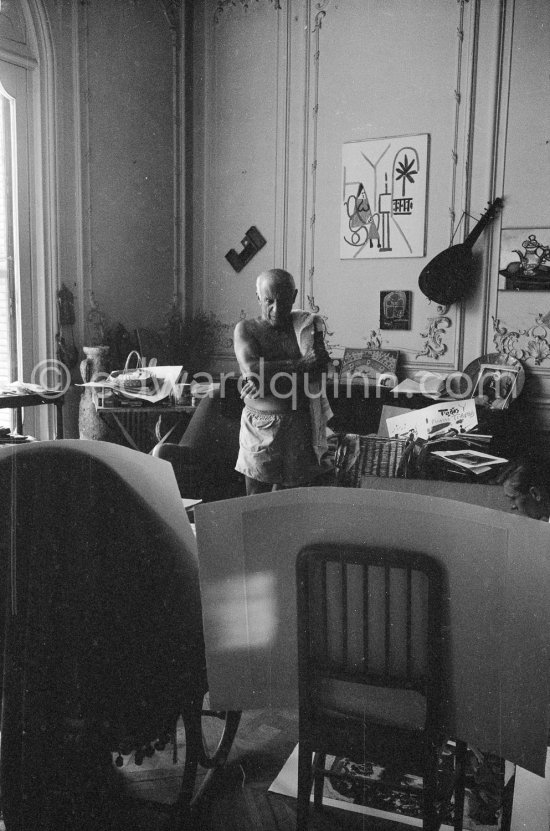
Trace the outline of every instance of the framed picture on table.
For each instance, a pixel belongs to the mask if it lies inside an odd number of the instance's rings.
[[[517,394],[516,390],[518,383],[519,370],[514,367],[495,364],[481,364],[478,376],[473,389],[472,396],[479,404],[495,409],[506,409],[511,401]]]
[[[399,355],[399,350],[386,350],[374,348],[345,348],[341,365],[339,379],[340,383],[363,384],[374,386],[383,386],[392,388],[398,383],[396,374]]]

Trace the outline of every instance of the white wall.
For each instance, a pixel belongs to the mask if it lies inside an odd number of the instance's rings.
[[[543,0],[506,0],[488,3],[447,0],[324,0],[281,0],[279,11],[268,0],[225,8],[216,21],[217,0],[195,6],[196,124],[194,209],[196,213],[193,284],[195,303],[215,312],[227,323],[234,323],[240,314],[255,315],[254,278],[265,267],[284,266],[295,274],[305,306],[309,296],[325,315],[332,344],[361,347],[379,327],[379,290],[394,288],[413,291],[412,327],[408,332],[381,331],[383,347],[400,349],[404,372],[419,367],[461,368],[481,354],[494,351],[492,316],[504,316],[509,326],[518,325],[525,308],[534,309],[531,298],[497,292],[500,228],[550,224],[547,194],[549,182],[547,121],[550,6]],[[415,133],[431,135],[426,256],[420,258],[340,260],[338,241],[342,142]],[[437,359],[426,354],[424,333],[439,310],[417,288],[421,268],[452,241],[459,242],[496,196],[504,196],[504,209],[475,245],[476,281],[471,298],[448,309],[448,328],[440,333],[444,351]],[[228,248],[239,248],[243,233],[255,223],[267,239],[267,246],[237,275],[224,258]],[[528,374],[548,373],[550,357],[539,370],[526,358]],[[546,291],[538,296],[536,305],[548,311]],[[219,364],[233,365],[230,349]]]
[[[59,277],[76,293],[81,319],[89,311],[88,290],[92,287],[97,302],[111,324],[121,321],[130,331],[137,326],[160,327],[172,299],[174,283],[173,128],[173,71],[172,35],[160,0],[96,0],[84,3],[58,3],[53,0],[45,0],[55,52],[56,104],[59,157],[59,206],[60,250]],[[87,339],[85,328],[77,333],[81,344]]]
[[[40,351],[34,357],[35,363],[56,355],[54,337],[57,327],[56,292],[63,282],[74,294],[77,319],[74,334],[77,347],[91,341],[85,320],[90,310],[89,293],[91,288],[109,327],[121,322],[129,331],[147,326],[158,330],[163,323],[181,278],[175,266],[175,221],[174,196],[178,170],[174,157],[174,35],[161,0],[86,0],[60,3],[55,0],[25,0],[22,6],[34,48],[36,95],[34,134],[37,168],[43,176],[36,189],[39,232],[36,236],[35,257],[32,268],[41,289],[32,297],[36,307],[36,323],[27,330],[40,333]],[[75,424],[78,398],[73,388],[66,397],[67,435],[78,435]],[[16,0],[5,0],[0,27],[0,40],[15,12],[20,13]],[[49,427],[45,422],[36,434],[47,435]],[[81,381],[77,367],[73,370],[74,380]]]

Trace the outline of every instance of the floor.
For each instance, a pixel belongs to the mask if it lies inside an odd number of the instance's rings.
[[[245,712],[227,764],[214,777],[207,792],[195,810],[190,824],[185,831],[295,831],[296,803],[292,798],[272,793],[268,789],[296,745],[298,730],[296,711],[263,710]],[[48,831],[117,831],[176,831],[169,823],[170,814],[167,805],[178,792],[178,765],[173,765],[173,748],[169,745],[163,753],[156,753],[139,767],[132,764],[131,757],[121,757],[122,768],[112,767],[114,787],[108,785],[99,801],[103,806],[92,818],[86,813],[87,822],[71,823],[63,807]],[[550,827],[550,760],[545,780],[519,769],[516,779],[512,831],[547,831]],[[327,809],[321,813],[311,812],[310,831],[404,831],[411,826],[341,810]],[[178,762],[183,760],[184,730],[178,730]],[[97,807],[97,791],[94,787],[93,801]],[[121,796],[120,780],[124,782],[124,795]],[[198,786],[205,773],[201,771],[198,778]],[[0,820],[0,831],[5,830]]]
[[[297,742],[297,714],[293,711],[263,711],[245,712],[228,762],[218,773],[194,814],[191,827],[192,831],[295,831],[296,804],[294,799],[269,792],[269,788]],[[550,780],[550,761],[545,780],[522,771],[518,772],[514,803],[512,831],[545,831],[549,829],[550,795],[548,784]],[[411,826],[340,810],[328,809],[321,813],[311,812],[310,831],[357,831],[404,831]],[[168,831],[167,812],[143,804],[138,810],[138,822],[133,827],[134,831]],[[143,770],[136,794],[148,798],[168,798],[177,786],[176,780],[160,782]],[[487,826],[478,826],[478,831]]]
[[[295,831],[296,814],[295,799],[268,792],[269,787],[292,751],[297,741],[297,714],[292,711],[253,711],[244,713],[227,765],[218,772],[194,814],[191,831]],[[375,820],[345,811],[328,809],[321,814],[312,814],[310,831],[323,831],[367,829],[371,831],[402,831],[406,826],[381,820]],[[168,831],[167,814],[144,805],[138,812],[139,830],[146,828],[150,831]],[[152,798],[156,789],[157,793],[165,791],[144,773],[138,791],[142,797]]]

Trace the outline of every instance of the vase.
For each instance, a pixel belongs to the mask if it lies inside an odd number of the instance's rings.
[[[115,441],[115,433],[97,411],[94,401],[91,388],[85,387],[79,403],[79,439],[107,441]],[[80,364],[80,371],[84,384],[108,376],[108,360],[109,346],[84,346],[83,350],[86,357]]]

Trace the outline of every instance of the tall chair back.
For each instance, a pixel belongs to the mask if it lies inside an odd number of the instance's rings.
[[[56,799],[62,802],[70,760],[83,757],[90,771],[119,747],[139,749],[170,731],[186,703],[201,702],[207,689],[195,539],[181,503],[171,466],[143,454],[107,443],[63,440],[5,448],[0,455],[0,509],[4,520],[0,533],[0,599],[5,625],[0,627],[1,652],[4,656],[2,683],[2,750],[0,767],[4,816],[8,830],[43,831],[55,826]]]
[[[373,762],[385,768],[384,782],[391,787],[402,784],[405,774],[419,774],[424,781],[423,804],[424,828],[438,828],[437,793],[438,753],[445,739],[444,708],[446,664],[442,602],[445,589],[445,576],[441,565],[423,553],[373,547],[318,544],[304,548],[296,558],[297,590],[299,725],[298,829],[306,829],[312,775],[315,779],[315,802],[320,805],[327,753],[344,756],[369,766]],[[461,828],[464,793],[464,747],[460,742],[455,793],[456,828]],[[311,767],[311,753],[317,753],[315,769]],[[372,787],[380,787],[380,782],[372,782]]]

